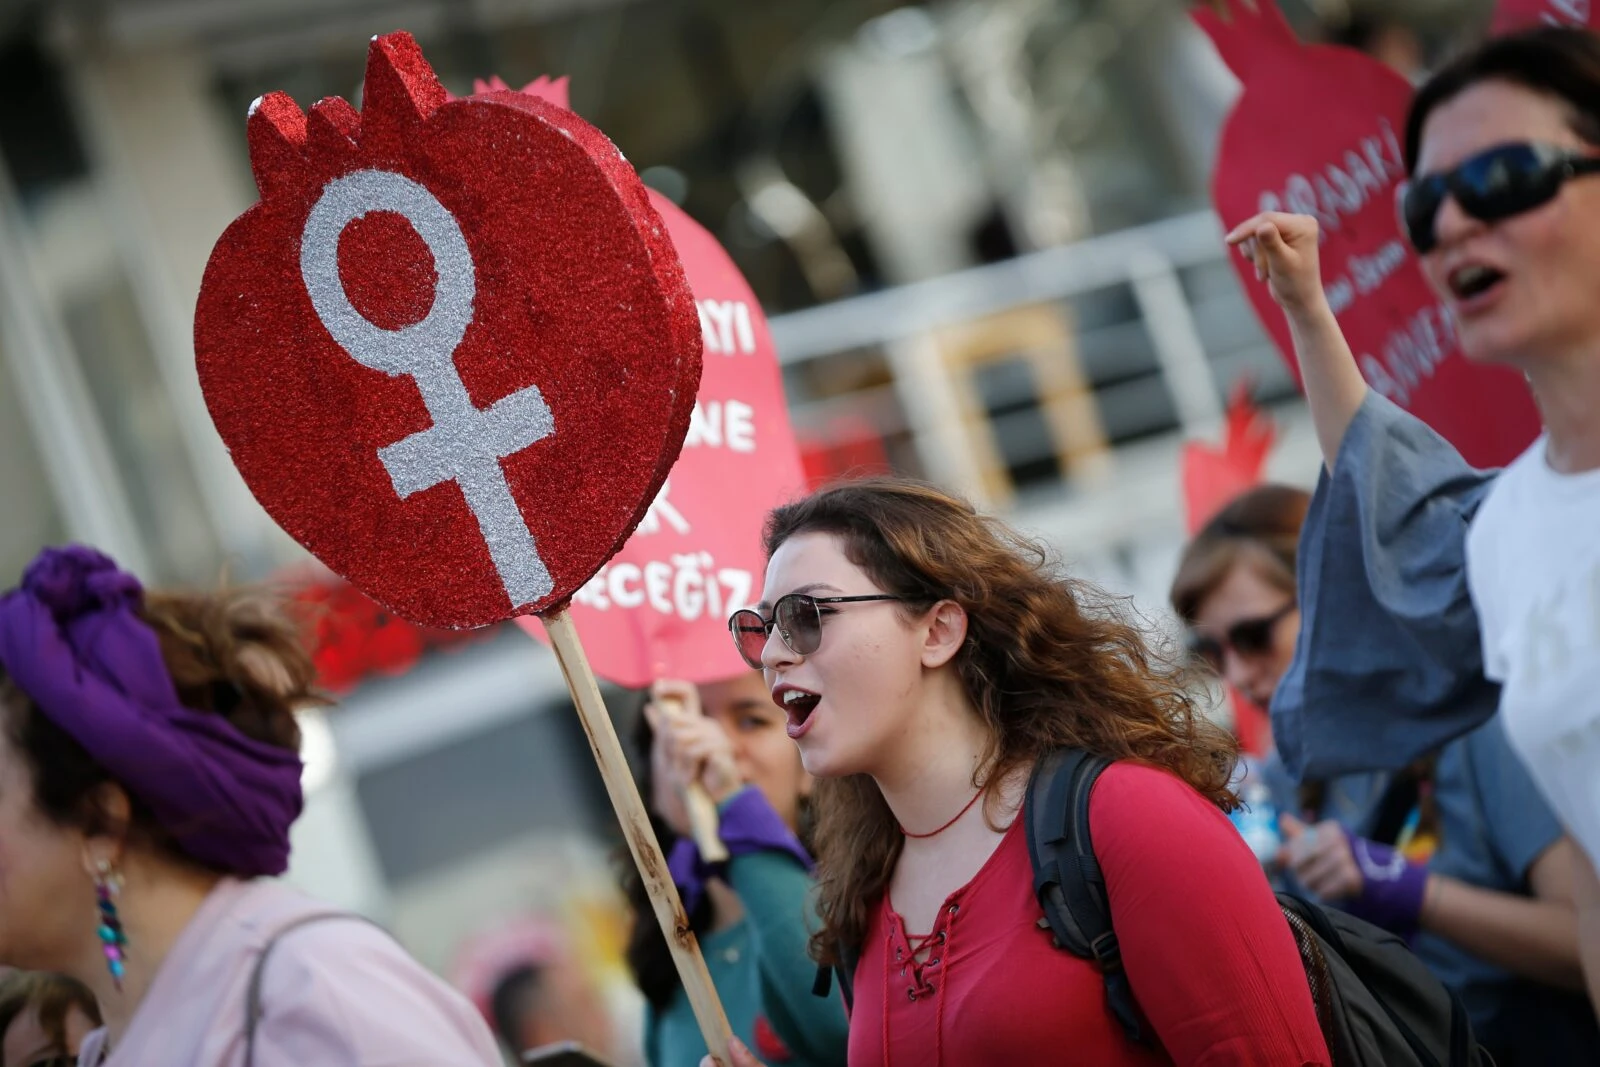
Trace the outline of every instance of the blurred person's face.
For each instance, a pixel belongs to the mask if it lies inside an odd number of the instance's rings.
[[[1600,335],[1600,302],[1595,295],[1595,280],[1600,277],[1600,178],[1583,176],[1565,181],[1550,201],[1496,222],[1484,222],[1466,214],[1453,197],[1445,197],[1434,219],[1438,245],[1420,258],[1429,282],[1456,319],[1464,354],[1473,361],[1509,364],[1527,369],[1544,361],[1586,353]],[[1498,80],[1472,86],[1432,111],[1422,131],[1417,176],[1446,172],[1487,149],[1508,144],[1536,142],[1593,155],[1595,151],[1572,132],[1567,120],[1570,109],[1562,101]]]
[[[732,742],[735,762],[742,780],[758,789],[791,829],[797,828],[800,799],[810,793],[812,779],[803,767],[795,743],[786,735],[787,714],[773,703],[762,673],[751,671],[728,680],[698,686],[703,713],[718,723]]]
[[[93,1022],[81,1008],[73,1005],[68,1008],[63,1024],[66,1047],[55,1042],[41,1024],[36,1007],[31,1006],[14,1018],[0,1042],[0,1064],[19,1067],[33,1067],[37,1064],[54,1063],[59,1057],[68,1056],[75,1057],[85,1036],[94,1028]]]
[[[797,740],[805,770],[822,778],[873,772],[926,720],[919,713],[919,695],[923,690],[926,627],[907,619],[896,602],[874,601],[822,607],[821,641],[816,651],[802,657],[790,650],[774,627],[763,650],[764,675],[785,715],[788,734]],[[798,592],[820,597],[871,595],[885,592],[844,555],[839,539],[829,533],[803,533],[786,540],[770,558],[762,600],[769,606],[786,594]],[[784,698],[788,689],[800,690],[800,700],[791,703]]]
[[[576,1041],[605,1061],[613,1057],[614,1031],[601,994],[577,960],[567,960],[540,968],[538,983],[529,990],[522,1014],[519,1051],[566,1041]]]
[[[1268,581],[1248,555],[1237,560],[1214,590],[1196,608],[1192,635],[1217,657],[1213,663],[1225,680],[1258,707],[1267,708],[1278,682],[1287,671],[1295,649],[1299,625],[1299,614],[1293,594]]]
[[[98,955],[93,918],[97,913],[84,834],[54,825],[37,807],[31,773],[22,757],[0,728],[0,961],[26,969],[69,973],[85,954]]]

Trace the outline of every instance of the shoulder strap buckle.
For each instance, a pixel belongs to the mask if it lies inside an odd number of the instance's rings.
[[[1102,973],[1108,974],[1120,971],[1122,966],[1119,942],[1114,931],[1108,930],[1093,939],[1090,946],[1094,959]]]

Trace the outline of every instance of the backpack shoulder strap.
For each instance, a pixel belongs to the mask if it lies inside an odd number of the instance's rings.
[[[1035,893],[1058,948],[1096,963],[1105,979],[1108,1007],[1130,1041],[1143,1044],[1147,1038],[1122,962],[1112,922],[1104,880],[1093,849],[1088,802],[1093,785],[1111,761],[1079,749],[1065,748],[1051,752],[1036,763],[1025,795],[1022,814],[1034,876]]]
[[[258,955],[252,969],[247,991],[245,1019],[245,1040],[244,1067],[253,1067],[256,1036],[262,1013],[262,996],[263,976],[268,958],[281,939],[292,931],[316,922],[339,919],[364,922],[377,928],[383,929],[371,920],[352,912],[338,911],[322,911],[310,913],[289,921],[274,931]]]
[[[841,946],[839,950],[840,957],[839,962],[832,966],[822,964],[818,966],[812,989],[813,995],[825,998],[830,995],[833,982],[836,978],[847,1009],[853,1008],[853,974],[860,955],[845,949]]]

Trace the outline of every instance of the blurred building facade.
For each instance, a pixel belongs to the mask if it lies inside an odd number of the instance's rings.
[[[1183,532],[1175,461],[1180,441],[1218,433],[1225,389],[1246,375],[1285,431],[1271,472],[1300,483],[1315,475],[1315,449],[1288,376],[1235,284],[1206,195],[1214,143],[1237,86],[1175,0],[956,0],[909,6],[889,0],[436,0],[0,0],[0,497],[0,578],[9,584],[38,546],[73,538],[101,545],[155,582],[262,578],[305,561],[252,500],[213,431],[196,384],[189,329],[202,272],[216,236],[256,198],[244,145],[244,109],[262,91],[285,89],[304,107],[329,94],[357,101],[367,38],[399,27],[412,31],[453,93],[494,72],[516,85],[542,73],[571,74],[573,107],[611,135],[650,182],[718,234],[771,314],[796,426],[817,476],[877,465],[938,479],[1052,541],[1079,568],[1157,610]],[[609,815],[553,663],[520,633],[508,632],[424,660],[404,676],[367,683],[312,729],[315,795],[298,840],[295,876],[326,895],[390,921],[424,959],[442,968],[472,923],[536,903],[565,907],[575,888],[608,882]],[[1462,0],[1284,2],[1299,27],[1421,61],[1483,22],[1487,4]]]

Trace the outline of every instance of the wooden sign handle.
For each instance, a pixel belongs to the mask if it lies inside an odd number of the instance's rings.
[[[729,859],[729,852],[720,837],[719,820],[716,804],[702,784],[696,781],[689,784],[682,794],[692,837],[703,860],[708,864],[723,862]],[[677,718],[687,714],[687,709],[683,702],[674,697],[655,700],[657,705],[668,717]]]
[[[541,617],[552,644],[621,827],[662,930],[697,1021],[713,1057],[725,1067],[732,1067],[728,1047],[731,1030],[652,826],[575,629],[565,610]]]

